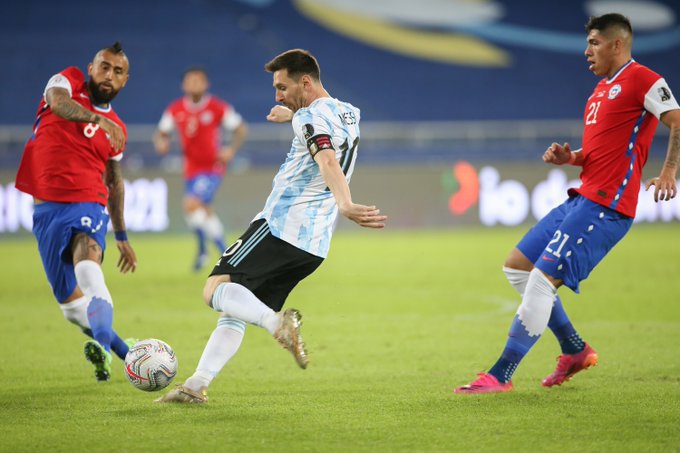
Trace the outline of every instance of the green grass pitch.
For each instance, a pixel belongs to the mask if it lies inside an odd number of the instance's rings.
[[[335,236],[330,256],[320,269],[296,288],[286,304],[304,313],[303,332],[312,361],[305,371],[261,329],[249,325],[241,350],[211,386],[209,404],[189,407],[153,404],[158,395],[135,390],[124,377],[121,362],[115,359],[112,382],[97,384],[81,350],[85,337],[63,319],[46,283],[33,238],[0,241],[0,428],[0,451],[405,451],[677,451],[680,445],[680,280],[678,276],[678,224],[653,226],[637,225],[582,285],[581,296],[564,289],[559,292],[578,331],[597,349],[601,362],[560,388],[542,389],[540,380],[553,370],[559,349],[551,333],[547,331],[514,375],[515,392],[498,395],[452,395],[453,387],[464,384],[495,361],[503,346],[518,299],[501,272],[502,261],[525,229],[467,229],[451,231],[342,231]],[[162,338],[174,348],[179,360],[178,383],[192,374],[217,315],[201,303],[201,291],[205,276],[188,272],[194,245],[191,236],[131,235],[140,263],[135,275],[119,275],[114,268],[118,254],[111,240],[104,268],[115,303],[114,327],[123,336]]]

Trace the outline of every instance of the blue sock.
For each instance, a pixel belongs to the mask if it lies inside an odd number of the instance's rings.
[[[224,252],[225,251],[227,247],[225,242],[223,239],[219,238],[217,239],[215,239],[214,242],[220,254]]]
[[[201,229],[197,229],[195,230],[194,230],[198,240],[198,254],[200,255],[204,255],[207,253],[206,246],[205,234],[203,230]]]
[[[111,350],[122,360],[124,360],[129,350],[128,346],[114,330],[113,333],[113,339],[111,342]],[[83,333],[89,337],[94,338],[91,329],[82,329]]]
[[[110,352],[114,333],[112,329],[113,311],[112,305],[102,298],[97,297],[93,297],[87,308],[88,319],[92,331],[92,335],[95,340],[108,351]]]
[[[129,350],[128,346],[122,338],[114,331],[112,331],[113,335],[113,338],[111,342],[111,349],[120,359],[124,360]]]
[[[500,383],[505,383],[511,380],[512,376],[520,362],[540,337],[539,335],[531,337],[519,319],[518,315],[515,315],[508,335],[508,339],[505,347],[499,359],[489,371],[489,373],[498,379]]]
[[[576,331],[569,319],[558,296],[554,303],[551,313],[548,326],[556,337],[560,344],[561,350],[563,354],[576,354],[583,351],[585,343]]]

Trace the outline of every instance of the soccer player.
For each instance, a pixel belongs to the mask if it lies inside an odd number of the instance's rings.
[[[16,180],[16,188],[34,197],[33,230],[48,281],[66,319],[75,324],[87,335],[94,338],[85,342],[85,356],[94,366],[97,381],[108,381],[111,370],[111,351],[124,360],[131,338],[126,344],[113,329],[113,300],[105,282],[101,266],[106,246],[105,240],[109,219],[112,223],[120,256],[117,266],[122,273],[134,272],[137,265],[136,257],[127,237],[124,216],[124,184],[120,164],[126,142],[126,127],[111,107],[111,102],[129,79],[129,61],[120,44],[116,44],[98,51],[88,66],[88,81],[78,67],[69,67],[49,79],[40,102],[32,135],[26,145]]]
[[[205,69],[194,67],[187,70],[184,74],[182,83],[183,97],[172,102],[163,114],[154,137],[154,143],[158,154],[165,155],[170,151],[171,132],[177,130],[184,156],[185,192],[183,207],[187,224],[195,233],[198,239],[198,252],[193,267],[198,272],[207,262],[206,237],[213,242],[221,254],[225,248],[223,225],[211,206],[228,164],[242,144],[247,134],[247,126],[239,113],[228,103],[208,93],[209,81]],[[229,145],[221,147],[220,133],[222,128],[231,133],[231,141]]]
[[[582,148],[572,152],[568,144],[551,144],[543,155],[544,162],[559,165],[567,164],[581,166],[581,187],[568,190],[569,198],[537,223],[520,241],[505,262],[503,270],[510,283],[523,298],[511,325],[506,345],[499,359],[487,373],[478,373],[479,378],[470,384],[457,388],[455,393],[476,393],[507,392],[513,389],[511,377],[522,359],[548,326],[560,343],[561,351],[556,370],[541,382],[545,387],[560,385],[581,371],[596,364],[598,360],[597,352],[581,338],[570,321],[557,294],[557,289],[563,285],[578,293],[579,285],[631,227],[636,210],[642,171],[659,120],[670,128],[670,139],[666,158],[659,176],[646,183],[646,190],[655,185],[654,201],[669,200],[677,195],[676,174],[680,159],[680,108],[665,80],[659,75],[631,58],[633,34],[629,19],[619,14],[607,14],[591,18],[586,25],[587,43],[585,54],[591,72],[602,78],[585,105]]]
[[[273,188],[262,211],[258,213],[245,233],[225,251],[206,282],[203,293],[205,302],[220,315],[216,328],[209,339],[195,372],[187,381],[158,400],[162,402],[200,403],[207,402],[207,387],[238,349],[243,338],[246,322],[266,329],[283,346],[290,351],[301,368],[307,368],[308,358],[300,332],[301,314],[296,309],[281,310],[291,290],[319,266],[327,255],[338,212],[363,227],[383,229],[386,218],[376,207],[353,203],[348,185],[355,166],[359,136],[360,110],[350,104],[331,97],[321,83],[319,63],[309,52],[294,48],[279,55],[265,65],[265,69],[272,73],[277,102],[284,105],[273,107],[267,119],[274,122],[291,122],[295,136],[286,159],[274,179]]]

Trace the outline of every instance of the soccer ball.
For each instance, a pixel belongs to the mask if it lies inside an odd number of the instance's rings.
[[[168,344],[158,339],[147,339],[138,342],[130,348],[125,359],[125,373],[129,381],[137,388],[144,391],[158,391],[168,386],[174,378],[177,372],[178,362],[174,352]]]

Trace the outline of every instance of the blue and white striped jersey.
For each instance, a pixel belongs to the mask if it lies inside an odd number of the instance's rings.
[[[325,183],[318,166],[311,155],[321,149],[329,148],[331,144],[344,174],[349,184],[355,164],[359,139],[360,110],[352,105],[333,98],[324,97],[313,101],[308,107],[299,109],[292,118],[292,125],[295,135],[289,152],[273,181],[273,188],[262,211],[255,216],[254,220],[265,218],[273,235],[295,246],[312,254],[323,258],[327,256],[338,210],[335,199]]]

